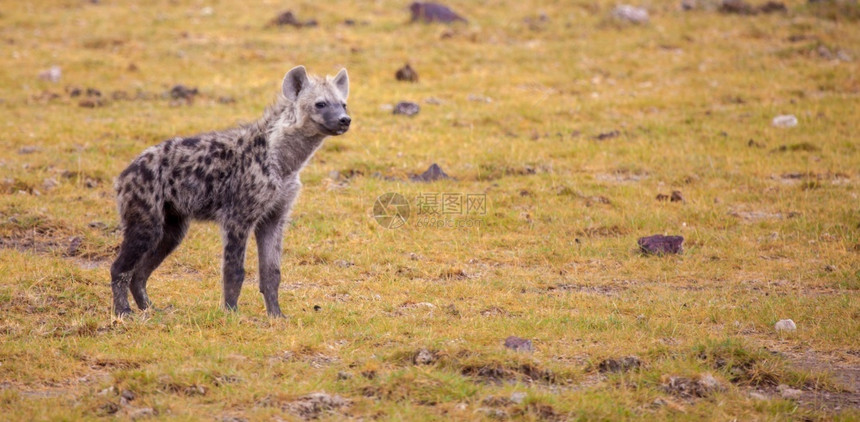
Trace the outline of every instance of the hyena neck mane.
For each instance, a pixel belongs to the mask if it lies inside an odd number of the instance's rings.
[[[266,141],[269,158],[275,161],[284,177],[297,173],[301,170],[320,146],[327,135],[322,133],[311,123],[301,117],[296,105],[280,95],[276,103],[267,108],[262,118],[250,126],[253,140],[261,135]]]

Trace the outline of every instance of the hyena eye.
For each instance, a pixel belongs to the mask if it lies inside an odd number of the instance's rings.
[[[347,104],[346,103],[342,103],[342,106],[345,111],[347,107]]]
[[[315,105],[316,108],[319,109],[325,108],[327,104],[324,102],[317,102]]]

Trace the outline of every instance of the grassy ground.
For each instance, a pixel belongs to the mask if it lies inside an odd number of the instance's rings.
[[[537,420],[712,420],[859,419],[860,392],[860,150],[858,146],[860,28],[856,4],[788,2],[788,13],[728,16],[708,8],[684,12],[674,0],[648,0],[651,23],[631,26],[610,19],[613,2],[452,1],[450,5],[470,19],[469,25],[409,25],[406,2],[301,2],[292,6],[300,20],[318,19],[316,28],[266,27],[286,5],[269,0],[253,7],[229,1],[11,2],[0,9],[0,106],[3,128],[0,141],[0,420],[140,417],[229,420],[315,417],[432,420],[494,418]],[[250,247],[246,285],[237,315],[220,311],[220,237],[214,224],[196,223],[184,243],[151,278],[149,293],[159,310],[112,321],[108,268],[120,239],[111,181],[143,148],[175,135],[188,135],[254,119],[274,97],[284,71],[300,63],[314,73],[350,72],[353,130],[328,142],[303,173],[305,187],[285,239],[281,304],[289,320],[268,320],[256,285],[256,252]],[[445,193],[486,195],[486,213],[446,216],[447,221],[469,221],[468,227],[419,227],[415,197]],[[394,191],[413,201],[413,217],[399,230],[384,229],[371,218],[375,198]],[[635,251],[638,236],[676,233],[687,238],[680,256],[646,257]],[[456,180],[424,184],[407,180],[436,162]],[[601,372],[601,361],[635,354],[642,365],[624,372]],[[403,99],[420,103],[422,112],[413,118],[391,114],[391,105]],[[200,89],[189,104],[164,96],[176,83]],[[397,82],[393,72],[407,61],[420,73],[419,83]],[[511,334],[533,341],[534,352],[509,351],[502,344]],[[800,124],[788,129],[771,126],[772,118],[794,113]],[[788,317],[797,322],[797,332],[777,334],[773,323]],[[56,64],[63,69],[58,83],[36,75]],[[655,196],[681,190],[684,202],[656,201]],[[784,399],[780,383],[802,392]],[[719,385],[710,391],[702,385],[711,374]]]

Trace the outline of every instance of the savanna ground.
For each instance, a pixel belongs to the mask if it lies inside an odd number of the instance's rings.
[[[633,26],[610,18],[613,2],[450,1],[471,22],[454,26],[410,24],[406,1],[245,4],[225,1],[74,1],[5,2],[0,11],[0,106],[3,128],[0,140],[0,420],[136,417],[232,420],[319,418],[391,419],[820,420],[860,418],[860,227],[858,115],[860,31],[857,2],[787,2],[788,12],[752,15],[723,14],[707,6],[685,12],[675,0],[647,0],[651,23]],[[305,186],[285,238],[280,304],[290,319],[269,320],[256,287],[256,248],[249,247],[248,274],[238,314],[220,311],[220,236],[214,223],[194,223],[186,241],[150,279],[150,295],[158,308],[117,322],[110,315],[109,266],[120,240],[111,180],[144,148],[176,135],[188,135],[255,119],[273,99],[285,71],[299,63],[314,73],[350,72],[353,127],[346,136],[329,139],[302,174]],[[445,215],[447,221],[471,221],[466,227],[419,227],[415,197],[440,193],[486,194],[486,214]],[[386,230],[371,217],[375,198],[394,191],[412,200],[413,218],[402,228]],[[635,247],[638,236],[675,233],[687,239],[682,256],[642,256]],[[290,7],[300,20],[317,19],[316,27],[269,27],[268,21]],[[408,181],[434,162],[455,179],[429,183]],[[391,105],[403,100],[419,102],[422,112],[413,117],[392,114]],[[397,82],[393,72],[407,61],[418,71],[419,83]],[[533,352],[508,350],[502,343],[512,334],[533,341]],[[641,363],[613,373],[604,361],[632,355]],[[200,90],[191,100],[171,98],[167,93],[177,83]],[[780,114],[795,114],[798,126],[778,129],[770,121]],[[795,332],[777,333],[773,324],[788,317],[798,324]],[[63,72],[57,83],[37,76],[56,64]],[[675,202],[654,199],[676,189],[685,200]]]

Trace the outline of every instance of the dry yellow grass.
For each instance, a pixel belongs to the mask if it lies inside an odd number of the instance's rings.
[[[437,420],[505,417],[528,420],[761,420],[858,418],[860,359],[860,243],[858,65],[860,35],[856,2],[788,2],[788,12],[741,17],[707,10],[683,11],[675,1],[648,1],[649,25],[626,25],[609,18],[614,2],[451,1],[450,6],[470,19],[469,25],[409,25],[407,2],[301,2],[292,6],[300,20],[318,19],[316,28],[266,27],[286,5],[269,1],[251,6],[233,1],[74,2],[11,2],[0,9],[0,106],[4,125],[0,141],[0,419],[19,420],[142,416],[148,407],[157,419],[291,419],[308,415],[300,397],[320,390],[347,400],[320,417]],[[285,239],[281,305],[290,320],[268,320],[256,285],[256,253],[251,247],[239,314],[220,312],[220,239],[215,225],[200,223],[150,280],[150,295],[159,310],[112,322],[108,268],[119,241],[111,180],[142,149],[174,135],[188,135],[254,119],[272,99],[286,70],[299,63],[314,73],[350,72],[353,128],[346,136],[329,140],[302,175],[305,187]],[[473,228],[419,228],[413,218],[402,228],[386,231],[371,218],[375,198],[394,191],[412,200],[426,193],[486,194],[487,211]],[[635,251],[637,237],[659,233],[685,236],[685,253],[679,256],[645,257]],[[696,398],[663,389],[670,376],[696,378],[712,374],[724,389]],[[642,367],[623,373],[599,373],[600,361],[629,355],[639,356]],[[406,180],[435,162],[456,179],[424,185]],[[190,105],[164,96],[176,83],[200,89]],[[402,100],[416,101],[423,109],[413,118],[392,115],[388,106]],[[532,353],[507,351],[502,344],[509,334],[533,340]],[[420,83],[397,82],[393,72],[407,61],[419,72]],[[796,114],[799,126],[783,130],[770,123],[777,114]],[[772,325],[785,317],[798,323],[795,333],[777,334]],[[104,104],[83,108],[87,87],[100,90]],[[799,400],[783,399],[775,387],[781,383],[803,391]],[[413,354],[424,347],[435,355],[431,365],[414,365]],[[56,84],[36,77],[54,64],[63,69]],[[654,197],[680,189],[685,202],[660,202]],[[81,87],[84,95],[72,98],[66,87]],[[514,392],[526,393],[521,403],[509,401]],[[331,171],[353,177],[333,181]]]

